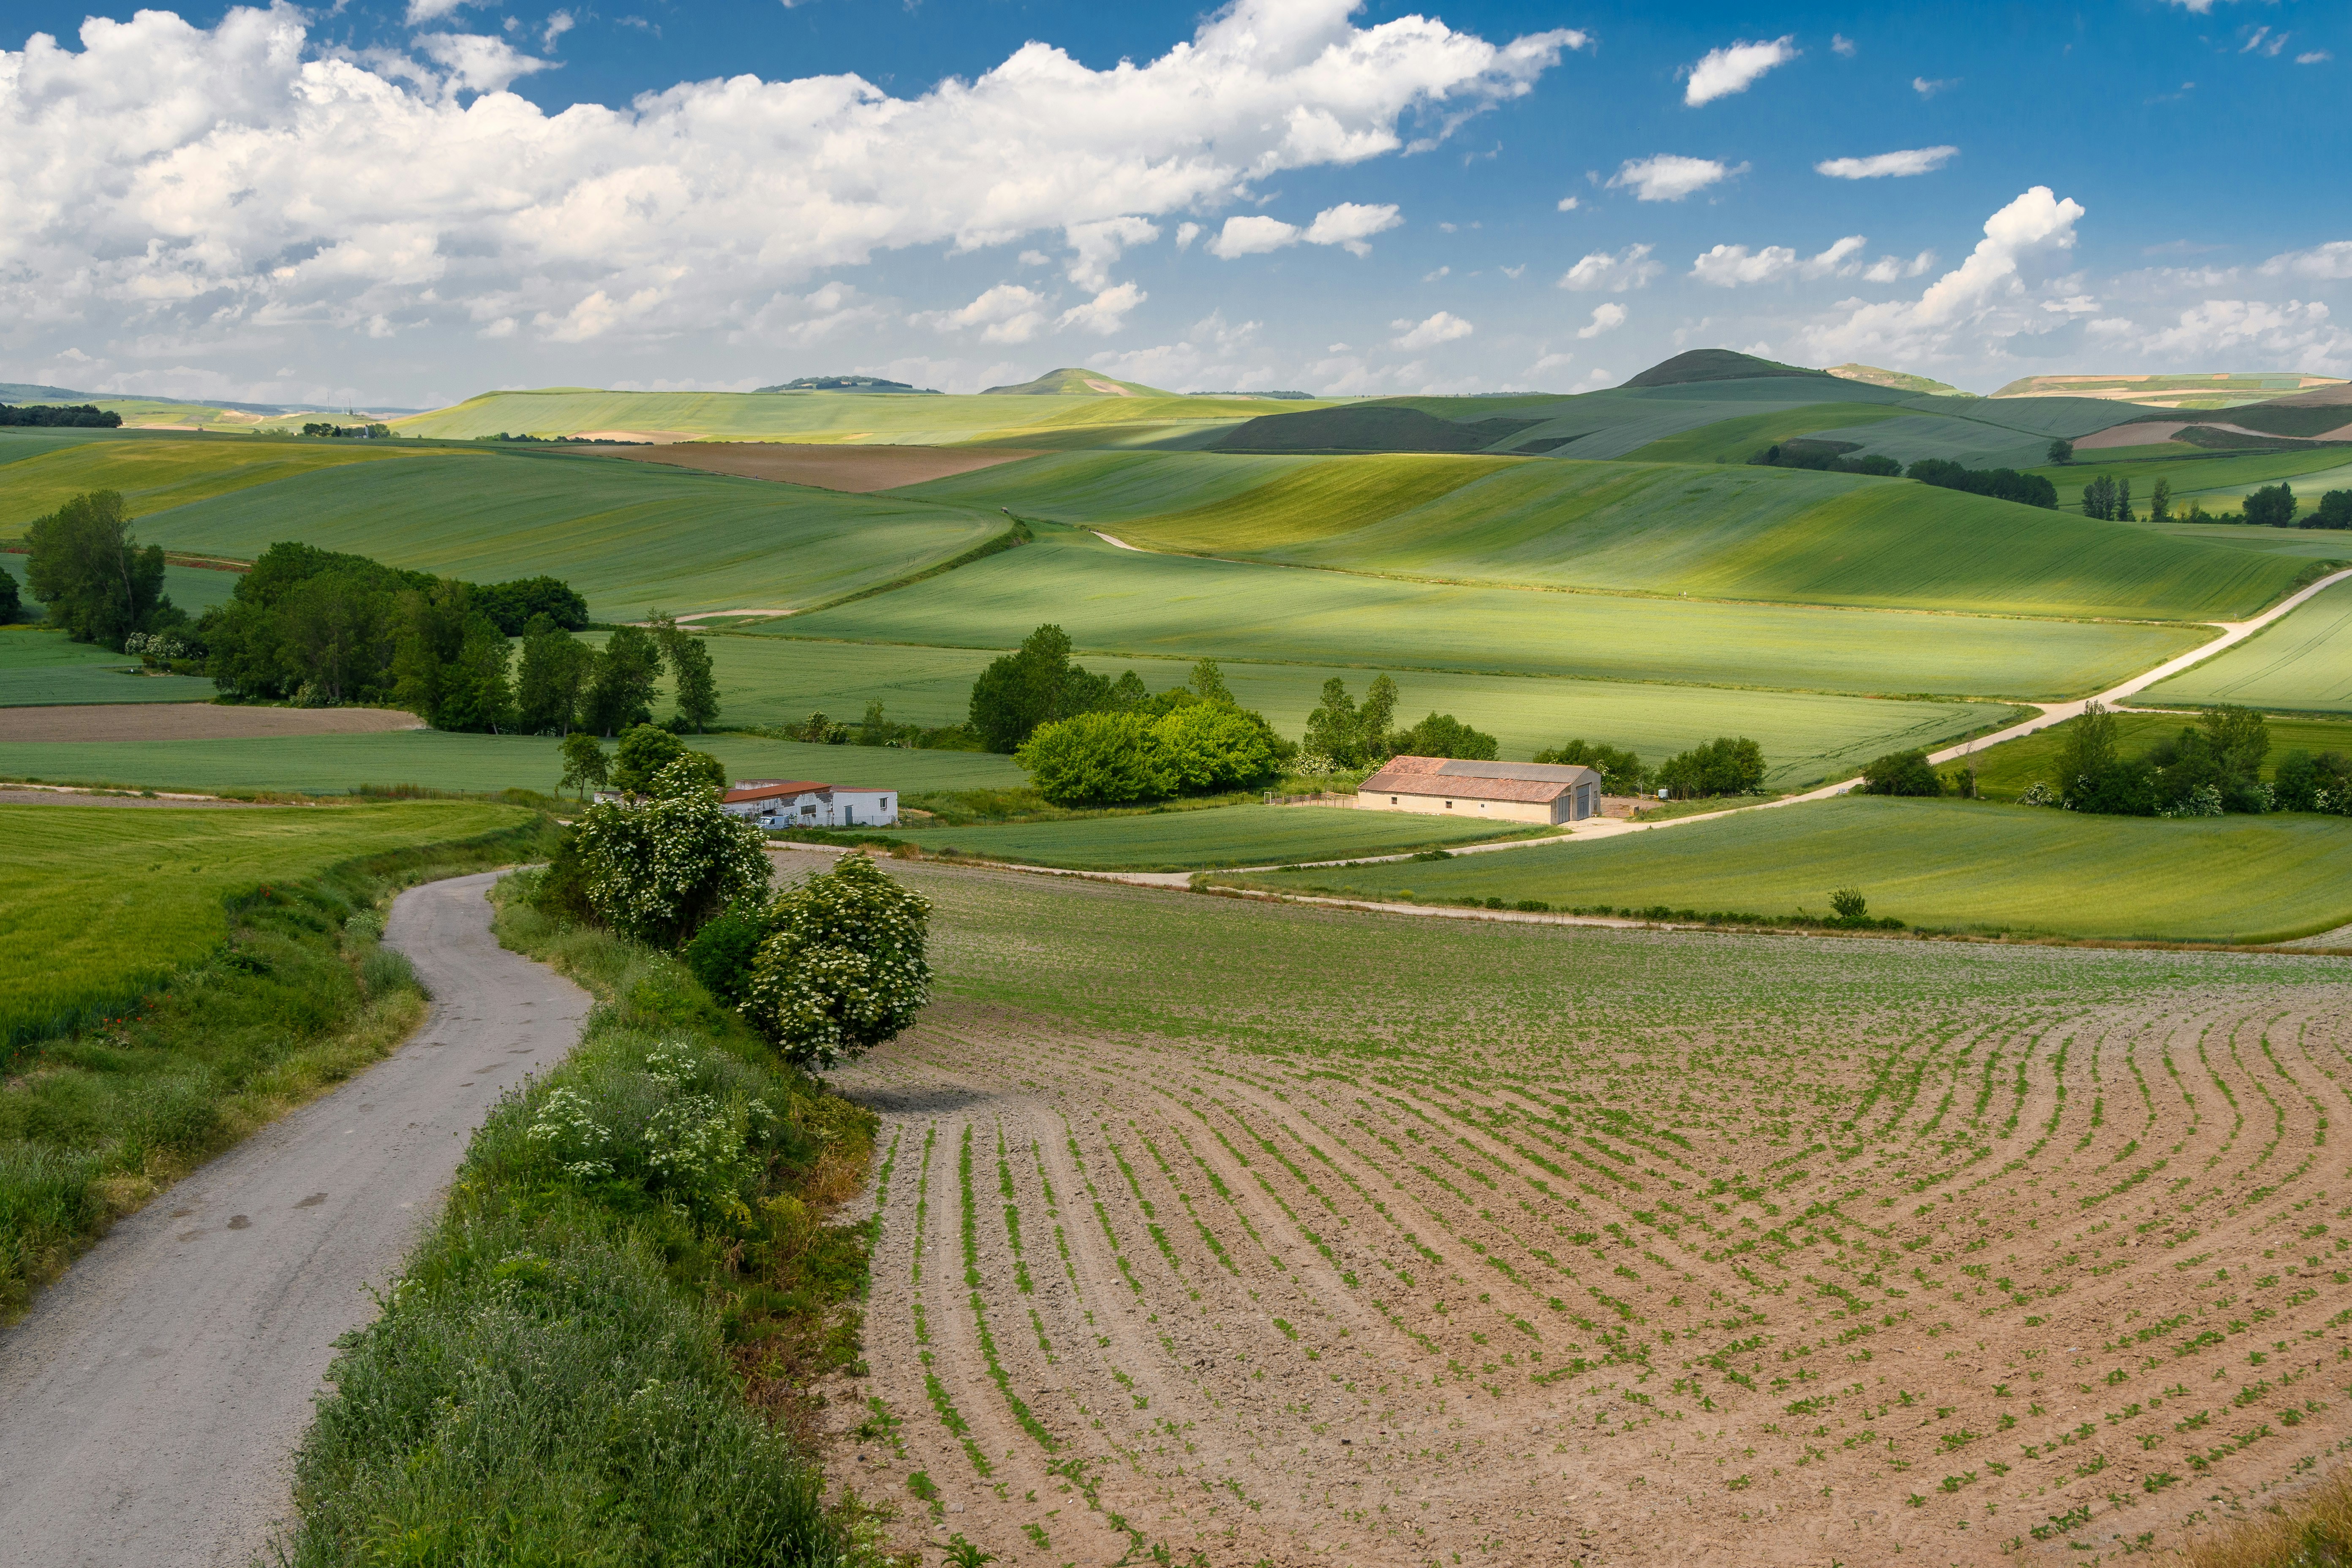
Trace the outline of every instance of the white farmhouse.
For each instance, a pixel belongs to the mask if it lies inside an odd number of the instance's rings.
[[[1356,807],[1555,825],[1591,817],[1601,811],[1602,776],[1586,766],[1475,761],[1398,755],[1358,785]]]
[[[736,783],[722,797],[722,809],[731,815],[753,818],[762,828],[888,826],[898,823],[898,796],[894,790],[849,788],[814,781],[746,780]]]

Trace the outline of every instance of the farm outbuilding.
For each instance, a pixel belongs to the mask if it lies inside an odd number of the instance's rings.
[[[1559,825],[1593,816],[1601,811],[1602,775],[1586,766],[1475,761],[1413,756],[1395,756],[1357,787],[1356,807]]]
[[[749,780],[737,782],[723,796],[722,807],[728,814],[753,818],[761,827],[829,827],[895,826],[898,821],[898,795],[894,790],[849,788],[815,781]]]

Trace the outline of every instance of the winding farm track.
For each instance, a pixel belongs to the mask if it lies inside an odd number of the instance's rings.
[[[121,1223],[40,1300],[22,1324],[0,1332],[0,1563],[12,1568],[170,1568],[247,1564],[289,1511],[290,1460],[338,1337],[374,1314],[370,1290],[391,1280],[499,1094],[572,1048],[591,1001],[580,988],[495,943],[485,895],[495,871],[435,882],[399,895],[384,941],[409,957],[434,1000],[425,1025],[391,1058],[209,1163]]]

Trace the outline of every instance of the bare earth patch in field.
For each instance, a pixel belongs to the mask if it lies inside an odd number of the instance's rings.
[[[381,732],[425,728],[422,720],[404,710],[370,709],[307,709],[220,706],[204,703],[151,704],[0,708],[0,740],[14,742],[104,742],[236,739]]]
[[[1694,933],[1523,933],[1493,928],[1513,962],[1553,965],[1442,1040],[1400,1007],[1370,1027],[1340,1000],[1360,977],[1332,969],[1328,1050],[1296,1050],[1275,1037],[1328,1005],[1303,994],[1286,1018],[1265,1012],[1235,963],[1191,1032],[1120,1030],[949,994],[913,1031],[837,1077],[886,1119],[866,1347],[871,1379],[835,1384],[836,1476],[901,1509],[900,1543],[962,1535],[1009,1564],[1750,1564],[2075,1563],[2163,1548],[2321,1473],[2352,1445],[2347,1168],[2325,1138],[2351,1089],[2352,990],[2327,961],[1940,950],[1909,957],[1979,989],[1967,1006],[1935,1005],[1936,981],[1885,1005],[1822,977],[1907,956]],[[1239,922],[1260,946],[1308,939],[1370,970],[1385,958],[1372,922],[1087,885],[1068,890],[1109,946],[1133,909]],[[1674,992],[1780,963],[1790,984],[1694,1024]],[[1014,879],[893,868],[936,899],[951,947],[958,907]],[[1045,948],[1034,900],[990,951]],[[2016,994],[1986,1006],[1985,973]]]
[[[855,446],[803,444],[697,442],[615,451],[610,455],[643,462],[668,464],[716,473],[786,482],[852,493],[869,493],[966,473],[1038,455],[1029,450],[949,448],[906,446]]]

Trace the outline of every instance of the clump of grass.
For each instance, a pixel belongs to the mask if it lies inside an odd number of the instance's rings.
[[[2335,1568],[2352,1563],[2352,1474],[2341,1474],[2295,1503],[2242,1522],[2214,1540],[2187,1549],[2189,1568]]]
[[[471,1144],[446,1215],[410,1259],[380,1319],[350,1341],[297,1460],[298,1523],[286,1547],[295,1565],[397,1560],[832,1564],[850,1560],[848,1522],[824,1506],[821,1474],[806,1457],[814,1428],[809,1382],[855,1363],[871,1224],[828,1225],[824,1213],[856,1191],[872,1152],[875,1119],[782,1063],[673,960],[602,931],[558,925],[528,903],[535,872],[502,882],[498,930],[508,945],[552,962],[600,995],[581,1045],[559,1068],[502,1098]]]

